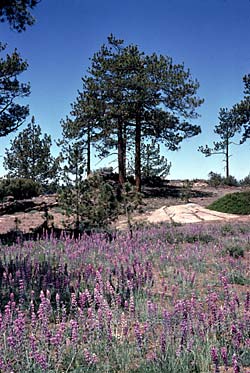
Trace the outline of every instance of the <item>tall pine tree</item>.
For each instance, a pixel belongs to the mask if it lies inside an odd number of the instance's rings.
[[[170,57],[153,55],[147,56],[135,45],[124,46],[124,41],[117,39],[112,34],[108,39],[108,45],[103,45],[91,60],[91,65],[88,71],[88,75],[83,78],[83,93],[94,99],[97,105],[93,114],[96,118],[100,131],[99,138],[102,144],[102,148],[107,152],[114,148],[118,155],[119,180],[122,185],[126,178],[126,155],[128,144],[133,144],[135,151],[135,174],[137,190],[141,190],[141,142],[146,138],[154,138],[163,142],[171,150],[176,150],[183,139],[196,135],[200,132],[200,127],[187,121],[187,119],[197,117],[196,108],[204,101],[195,96],[199,85],[197,81],[193,80],[189,71],[184,69],[184,65],[175,65]]]
[[[21,83],[18,79],[18,77],[21,73],[25,72],[28,66],[27,62],[23,61],[16,49],[12,54],[7,54],[4,58],[0,58],[0,137],[5,136],[14,131],[23,124],[29,113],[28,105],[24,106],[14,101],[26,97],[30,94],[30,84]],[[4,51],[6,46],[0,43],[0,54]]]
[[[243,133],[241,141],[243,144],[246,140],[250,139],[250,74],[248,74],[243,77],[244,89],[244,98],[238,103],[234,105],[232,109],[234,117],[235,122],[235,126],[240,126],[241,129]]]

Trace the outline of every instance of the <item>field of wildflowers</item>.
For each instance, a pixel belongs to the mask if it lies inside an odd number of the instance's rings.
[[[49,238],[0,247],[0,372],[7,372],[161,372],[178,373],[207,372],[250,372],[250,224],[226,224],[173,226],[164,224],[138,229],[132,239],[124,232],[118,233],[110,243],[104,235],[84,236],[78,240]]]

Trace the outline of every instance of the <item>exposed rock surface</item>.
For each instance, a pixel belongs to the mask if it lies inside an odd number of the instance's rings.
[[[241,217],[239,215],[231,214],[224,213],[210,210],[203,207],[197,204],[193,203],[188,203],[183,205],[171,206],[168,207],[164,206],[152,212],[148,217],[147,222],[153,223],[157,223],[167,221],[165,222],[184,223],[195,223],[205,221],[216,221],[238,219]]]

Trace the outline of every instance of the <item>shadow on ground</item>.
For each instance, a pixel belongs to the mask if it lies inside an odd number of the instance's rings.
[[[156,197],[165,198],[183,198],[187,193],[189,198],[201,198],[212,197],[213,193],[212,192],[197,190],[193,189],[189,191],[183,187],[168,185],[167,186],[153,187],[149,187],[145,186],[142,191],[145,198],[158,198]]]

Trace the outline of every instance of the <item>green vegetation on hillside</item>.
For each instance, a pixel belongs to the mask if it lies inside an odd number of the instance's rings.
[[[226,213],[237,214],[242,215],[246,215],[250,214],[250,192],[238,192],[236,193],[228,194],[219,199],[208,206],[208,209]]]

